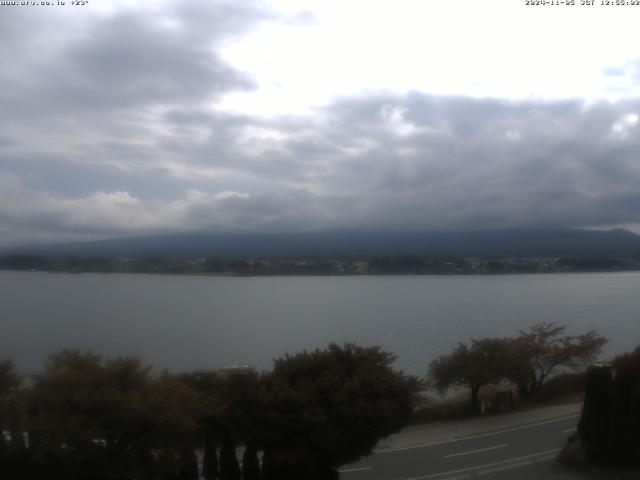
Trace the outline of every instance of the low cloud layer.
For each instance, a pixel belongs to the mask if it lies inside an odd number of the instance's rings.
[[[535,227],[575,227],[640,223],[640,120],[640,99],[595,102],[578,99],[559,101],[512,101],[410,92],[405,94],[371,93],[338,98],[308,115],[260,117],[230,113],[216,107],[226,93],[259,88],[251,77],[225,63],[219,51],[226,41],[264,23],[295,20],[275,17],[259,5],[193,1],[145,11],[132,7],[83,18],[49,18],[36,10],[16,9],[0,17],[0,55],[13,66],[0,71],[0,106],[6,114],[0,137],[0,244],[106,237],[175,231],[313,231],[343,229],[424,230]],[[624,75],[638,64],[630,63],[621,73],[612,70],[608,75]]]

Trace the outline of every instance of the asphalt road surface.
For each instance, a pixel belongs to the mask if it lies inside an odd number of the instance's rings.
[[[562,417],[446,441],[420,444],[399,448],[392,448],[380,450],[356,463],[340,468],[340,480],[461,480],[475,478],[485,478],[490,480],[519,477],[518,470],[524,471],[542,462],[549,462],[555,458],[567,439],[575,430],[580,415],[576,414]]]

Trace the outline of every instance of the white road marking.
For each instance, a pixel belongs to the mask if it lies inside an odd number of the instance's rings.
[[[571,419],[580,416],[580,413],[568,416],[559,418],[527,425],[520,426],[489,433],[473,435],[455,439],[437,442],[429,442],[412,445],[407,447],[391,448],[374,451],[374,454],[388,453],[407,450],[427,447],[452,443],[462,441],[473,439],[482,438],[525,429],[532,428],[539,426]]]
[[[562,433],[567,433],[572,432],[577,430],[577,428],[570,428],[572,429],[563,430]]]
[[[346,473],[360,471],[371,470],[371,467],[362,467],[358,468],[355,468],[339,470],[339,473]]]
[[[554,449],[514,458],[502,461],[494,462],[488,464],[476,466],[445,472],[416,477],[406,478],[402,480],[423,480],[445,476],[460,473],[479,470],[494,466],[520,462],[532,458],[558,452],[562,449]]]
[[[479,449],[468,451],[453,454],[445,455],[444,454],[444,458],[449,458],[478,453],[491,450],[502,448],[504,448],[508,446],[508,444],[503,444],[501,445],[500,445]]]
[[[416,444],[406,447],[390,448],[378,450],[374,451],[373,454],[377,454],[393,452],[408,450],[427,447],[437,445],[441,443],[431,442],[422,443]],[[452,440],[450,441],[440,442],[443,443],[448,443],[459,440]]]
[[[553,454],[555,455],[550,455],[542,457],[537,458],[535,461],[538,462],[544,462],[556,459],[557,457],[557,455]]]
[[[506,471],[512,469],[517,468],[531,464],[531,461],[522,461],[524,462],[520,462],[513,464],[512,464],[505,466],[484,470],[478,472],[479,475],[484,475]]]

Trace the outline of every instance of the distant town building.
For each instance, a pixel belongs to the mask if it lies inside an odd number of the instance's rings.
[[[230,366],[225,366],[221,368],[217,369],[205,370],[197,370],[193,373],[198,377],[212,377],[218,379],[223,379],[223,380],[235,375],[248,375],[256,372],[256,368],[246,365],[241,366],[239,365],[232,365]]]

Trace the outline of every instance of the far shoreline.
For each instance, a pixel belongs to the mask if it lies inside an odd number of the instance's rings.
[[[402,272],[374,273],[370,272],[364,273],[277,273],[270,274],[266,273],[206,272],[156,272],[134,271],[75,271],[0,269],[0,272],[15,273],[45,273],[55,275],[80,275],[84,274],[101,275],[148,275],[174,277],[210,277],[233,278],[280,278],[295,277],[299,278],[308,277],[318,278],[327,277],[343,278],[348,277],[492,277],[523,276],[528,275],[543,276],[589,274],[613,274],[640,273],[640,269],[616,270],[555,271],[543,272],[478,272],[406,273]]]

